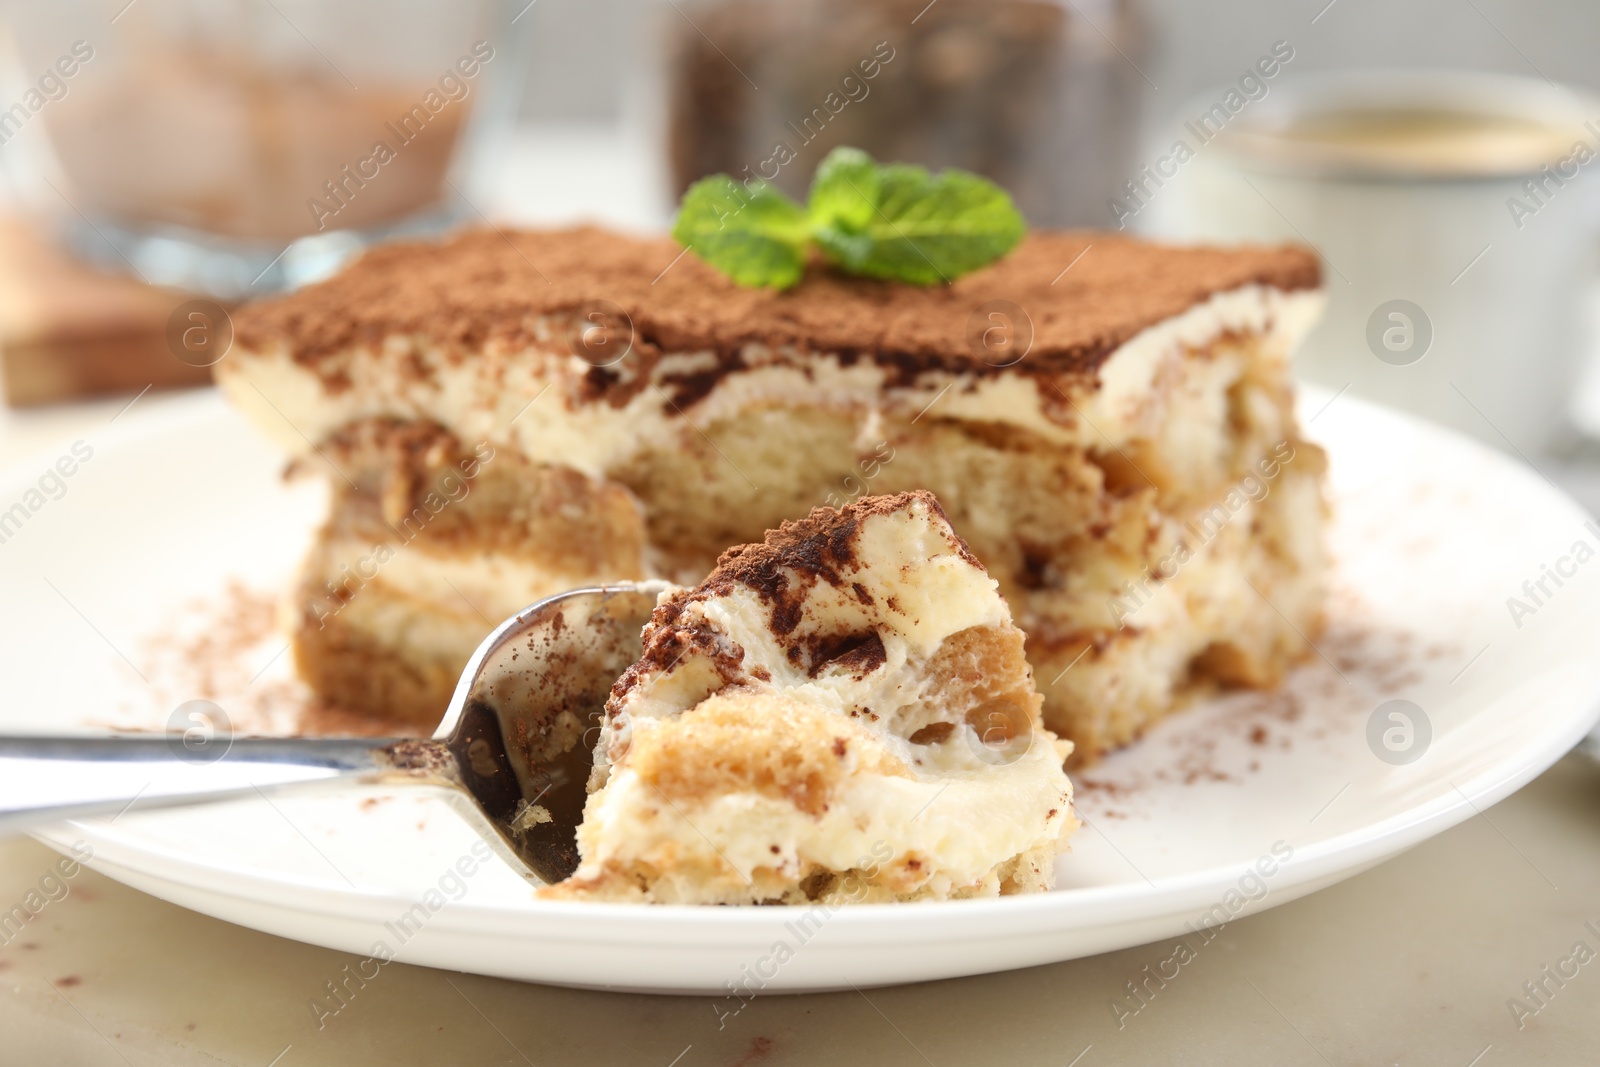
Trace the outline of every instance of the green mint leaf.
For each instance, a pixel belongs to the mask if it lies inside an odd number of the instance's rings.
[[[814,238],[833,262],[851,273],[921,285],[944,284],[994,261],[1015,248],[1026,226],[1006,191],[970,172],[949,169],[933,175],[922,167],[903,165],[872,167],[873,176],[867,178],[864,153],[837,149],[821,166],[813,188],[810,214]]]
[[[839,147],[830,152],[818,167],[810,190],[807,211],[813,229],[829,227],[848,233],[863,233],[876,217],[876,206],[881,196],[880,168],[868,154],[858,149]]]
[[[671,235],[737,284],[787,289],[802,278],[810,235],[804,209],[761,180],[742,185],[726,175],[715,175],[696,182],[686,193]]]
[[[997,260],[1017,245],[1026,229],[1022,218],[1006,191],[975,174],[950,168],[935,175],[916,165],[879,165],[861,150],[841,147],[831,151],[818,168],[805,209],[760,180],[742,184],[721,173],[697,182],[687,191],[672,233],[677,240],[740,285],[788,289],[802,278],[807,254],[813,242],[841,269],[854,274],[921,285],[946,283]]]

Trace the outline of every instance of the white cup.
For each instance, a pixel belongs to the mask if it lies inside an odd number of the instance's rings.
[[[1307,379],[1406,409],[1527,457],[1567,439],[1579,359],[1587,354],[1600,169],[1600,99],[1534,79],[1465,73],[1361,71],[1283,78],[1217,121],[1216,100],[1204,98],[1188,107],[1169,136],[1185,138],[1193,150],[1150,195],[1128,222],[1149,235],[1191,242],[1296,241],[1313,245],[1323,258],[1329,303],[1326,316],[1297,357],[1297,371]],[[1213,114],[1212,126],[1195,126],[1201,114]],[[1352,136],[1352,116],[1366,117]]]

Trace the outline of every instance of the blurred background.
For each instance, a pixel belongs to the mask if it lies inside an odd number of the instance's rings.
[[[1600,69],[1592,62],[1593,44],[1600,32],[1600,7],[1577,0],[1338,0],[1329,7],[1326,0],[1144,0],[1139,6],[1149,33],[1151,54],[1145,69],[1155,83],[1154,104],[1174,108],[1199,91],[1229,80],[1267,44],[1282,37],[1293,40],[1305,69],[1408,66],[1482,69],[1510,73],[1543,73],[1555,80],[1600,90]],[[528,119],[620,121],[626,106],[626,84],[649,42],[639,18],[667,0],[537,0],[543,35],[533,46],[534,60],[523,107]],[[1076,6],[1091,19],[1119,5],[1089,0]]]
[[[1590,158],[1600,152],[1600,72],[1592,60],[1600,7],[1571,0],[1214,0],[457,0],[65,0],[48,6],[7,0],[0,49],[0,151],[7,177],[0,227],[0,346],[7,403],[22,407],[207,380],[209,365],[226,356],[228,307],[323,277],[370,243],[472,224],[549,225],[591,220],[633,230],[662,230],[685,184],[715,170],[768,179],[799,195],[826,149],[847,142],[887,159],[975,169],[1007,185],[1033,225],[1095,227],[1182,241],[1302,241],[1324,256],[1330,313],[1298,360],[1312,383],[1408,408],[1538,465],[1586,463],[1600,404],[1591,400],[1600,202]]]

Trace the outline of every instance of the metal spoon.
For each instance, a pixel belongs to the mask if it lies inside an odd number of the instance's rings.
[[[665,582],[639,582],[575,590],[536,603],[502,623],[482,642],[466,667],[433,739],[207,737],[204,730],[158,736],[64,737],[0,736],[0,833],[16,832],[62,819],[120,813],[136,802],[143,808],[200,803],[268,791],[352,783],[409,783],[437,789],[516,870],[545,882],[561,881],[578,866],[575,831],[582,817],[597,728],[610,685],[641,653],[641,631]]]

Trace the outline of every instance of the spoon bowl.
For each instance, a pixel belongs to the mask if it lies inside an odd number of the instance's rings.
[[[433,740],[449,752],[460,786],[471,795],[504,845],[545,882],[561,881],[577,868],[576,829],[581,821],[605,702],[615,679],[641,655],[641,632],[666,582],[646,582],[576,590],[539,602],[508,620],[483,642],[467,666]]]

